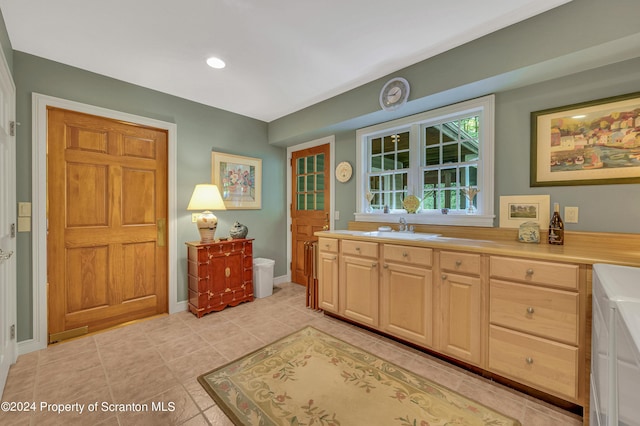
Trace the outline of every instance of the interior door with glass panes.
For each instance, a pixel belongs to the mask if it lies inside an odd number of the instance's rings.
[[[291,221],[292,245],[291,278],[292,282],[305,285],[306,279],[304,272],[304,242],[309,241],[317,241],[314,232],[329,228],[330,218],[330,173],[329,169],[330,145],[326,144],[298,151],[292,153],[292,192]]]

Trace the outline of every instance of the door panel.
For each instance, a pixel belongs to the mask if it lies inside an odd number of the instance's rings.
[[[90,332],[155,314],[167,312],[167,247],[157,225],[167,217],[167,131],[55,108],[48,108],[48,158],[47,185],[49,232],[48,237],[49,333],[55,335],[84,327]]]
[[[292,156],[292,204],[291,208],[292,228],[292,255],[291,278],[293,283],[306,284],[306,278],[304,274],[304,242],[309,241],[317,241],[314,232],[329,228],[330,202],[330,173],[329,169],[330,145],[326,144],[294,152]]]

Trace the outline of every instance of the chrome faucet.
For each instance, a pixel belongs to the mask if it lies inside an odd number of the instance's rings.
[[[405,218],[401,217],[400,216],[399,223],[399,232],[404,232],[407,230],[407,226]]]

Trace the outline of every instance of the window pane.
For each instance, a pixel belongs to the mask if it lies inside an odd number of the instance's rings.
[[[437,165],[440,164],[440,150],[439,146],[434,146],[436,147],[431,147],[426,149],[425,158],[425,165],[429,166],[433,165]]]
[[[319,191],[323,191],[324,189],[324,173],[318,173],[316,176],[316,189]]]
[[[398,135],[398,141],[397,139],[396,149],[399,150],[408,150],[410,147],[410,136],[409,132],[403,132]]]
[[[298,176],[297,181],[297,190],[298,192],[302,192],[305,191],[305,177],[303,176]]]
[[[425,130],[425,138],[424,142],[426,146],[436,145],[440,143],[440,133],[439,126],[435,126],[437,127],[427,127]]]
[[[306,210],[315,210],[314,195],[313,193],[308,193],[306,196]]]
[[[395,187],[392,189],[399,190],[404,190],[407,186],[407,174],[405,173],[400,173],[402,174],[398,174],[394,175],[394,181]]]
[[[376,138],[371,140],[371,153],[372,155],[381,154],[382,151],[381,138]]]
[[[371,157],[371,172],[378,172],[382,170],[382,158],[381,156]]]
[[[297,174],[303,174],[305,173],[305,169],[304,167],[305,163],[305,159],[303,158],[299,158],[297,161]]]
[[[477,161],[479,157],[478,154],[478,147],[477,143],[473,143],[466,141],[461,144],[461,161],[467,162],[472,161]]]
[[[403,204],[402,203],[404,197],[404,193],[394,193],[393,196],[393,204],[389,206],[391,207],[389,208],[397,209],[402,208]]]
[[[384,155],[384,170],[395,170],[396,168],[395,154],[386,154],[388,155]]]
[[[375,190],[380,189],[380,177],[378,176],[372,176],[371,175],[369,184],[370,190],[374,191]]]
[[[324,210],[324,194],[323,192],[320,192],[316,193],[316,204],[315,209],[318,210]]]
[[[316,171],[319,172],[323,171],[324,169],[324,154],[318,154],[316,157]]]
[[[297,210],[306,210],[305,198],[304,194],[298,194],[297,197]]]
[[[455,169],[443,169],[441,172],[441,184],[446,187],[458,186],[457,185],[457,170]]]
[[[391,136],[386,136],[384,139],[384,152],[386,153],[395,151],[396,148],[395,143],[395,138]]]
[[[314,191],[315,189],[315,175],[307,175],[306,183],[307,183],[306,191]]]
[[[458,155],[458,144],[450,144],[448,145],[444,145],[443,148],[443,156],[442,163],[455,163],[459,162]]]
[[[397,156],[398,166],[397,168],[400,169],[405,168],[409,168],[410,166],[410,155],[409,151],[404,151],[406,152],[399,152]]]
[[[314,164],[315,156],[311,156],[307,157],[307,163],[306,161],[307,167],[306,173],[313,173],[315,170]]]

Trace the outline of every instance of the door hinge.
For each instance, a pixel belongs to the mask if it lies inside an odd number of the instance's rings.
[[[11,238],[15,238],[16,236],[16,224],[14,223],[13,222],[10,226],[10,236]]]
[[[16,335],[16,331],[15,324],[14,324],[10,326],[10,339],[15,339]]]
[[[14,121],[10,121],[9,124],[9,132],[10,136],[15,136],[15,130],[16,122]]]

